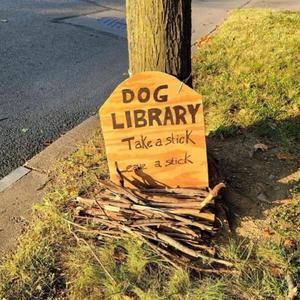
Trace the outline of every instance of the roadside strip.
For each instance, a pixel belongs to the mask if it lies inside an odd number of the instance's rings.
[[[48,173],[54,167],[58,161],[68,156],[72,153],[77,150],[79,145],[87,142],[96,132],[99,127],[99,119],[98,115],[94,115],[73,129],[68,132],[53,143],[48,147],[28,161],[22,166],[14,170],[8,175],[0,180],[0,253],[5,253],[8,249],[13,249],[16,245],[18,237],[27,223],[31,216],[32,206],[42,200],[47,191],[47,184],[49,181]]]

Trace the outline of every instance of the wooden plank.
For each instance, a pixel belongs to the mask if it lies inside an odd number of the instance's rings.
[[[208,171],[202,98],[200,95],[174,77],[160,72],[144,72],[135,75],[121,83],[107,100],[100,110],[100,118],[105,144],[111,180],[119,184],[121,174],[126,186],[162,188],[167,187],[208,187]],[[121,173],[118,173],[116,169],[116,165]]]

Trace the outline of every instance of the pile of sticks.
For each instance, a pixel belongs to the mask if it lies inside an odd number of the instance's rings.
[[[224,187],[222,183],[215,186],[212,190],[172,188],[160,189],[131,189],[120,186],[110,181],[101,181],[101,191],[92,199],[79,197],[72,203],[74,218],[74,225],[80,230],[87,230],[102,237],[121,238],[127,235],[140,239],[173,265],[179,266],[186,265],[199,271],[205,270],[198,267],[200,263],[194,264],[190,262],[199,259],[207,265],[222,265],[228,267],[232,267],[231,263],[215,257],[215,249],[209,245],[210,237],[214,230],[214,199],[218,196],[220,189]]]

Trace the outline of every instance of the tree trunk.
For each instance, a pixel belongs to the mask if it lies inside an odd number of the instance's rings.
[[[128,36],[129,54],[129,74],[146,71],[161,71],[175,76],[181,80],[187,79],[191,73],[191,0],[126,0],[126,12]]]

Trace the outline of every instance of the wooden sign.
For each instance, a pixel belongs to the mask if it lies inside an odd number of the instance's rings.
[[[208,170],[202,99],[200,95],[176,78],[161,72],[144,72],[135,75],[126,80],[118,86],[100,109],[100,118],[105,144],[111,180],[118,183],[122,180],[126,186],[149,187],[157,188],[170,187],[208,187]]]

